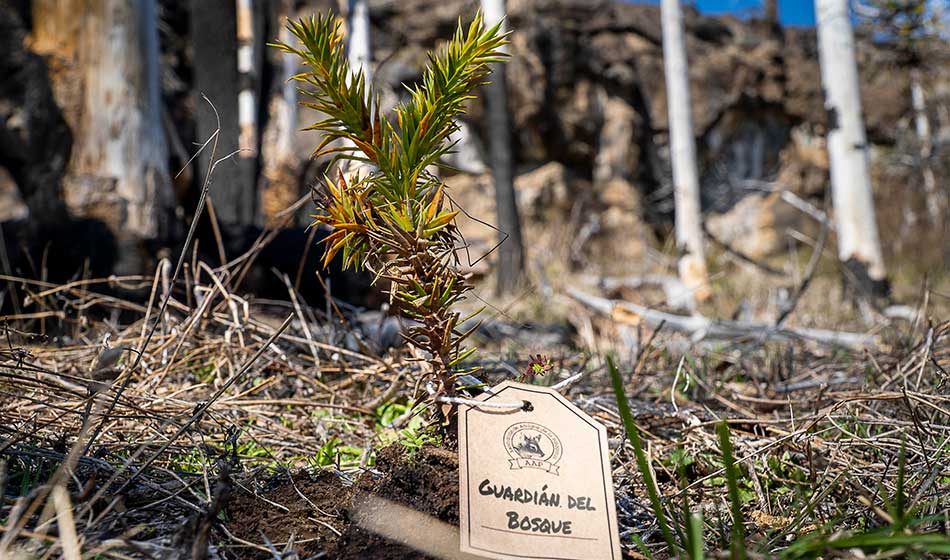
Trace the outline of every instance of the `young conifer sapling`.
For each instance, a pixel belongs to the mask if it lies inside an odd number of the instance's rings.
[[[503,61],[506,38],[498,24],[488,29],[479,13],[465,31],[460,24],[452,40],[436,53],[431,53],[420,84],[408,89],[411,97],[394,109],[395,124],[381,111],[379,99],[366,82],[361,72],[350,69],[344,51],[344,38],[339,21],[330,13],[287,24],[302,45],[299,49],[281,42],[273,46],[300,57],[308,69],[292,79],[306,86],[300,91],[311,99],[303,104],[327,116],[307,129],[321,132],[324,138],[312,155],[333,153],[336,157],[365,163],[348,177],[339,170],[334,180],[325,175],[315,220],[334,229],[325,239],[324,267],[339,253],[344,266],[371,271],[375,281],[388,280],[390,301],[415,323],[404,335],[409,343],[424,352],[429,374],[437,381],[438,395],[455,396],[457,375],[472,372],[461,365],[476,349],[465,344],[478,325],[462,330],[461,325],[468,320],[455,307],[472,288],[459,268],[458,250],[464,244],[454,219],[458,213],[446,203],[445,184],[428,169],[454,148],[448,137],[457,129],[455,121],[474,88],[485,83],[492,63]],[[332,147],[337,139],[346,140],[341,147]]]

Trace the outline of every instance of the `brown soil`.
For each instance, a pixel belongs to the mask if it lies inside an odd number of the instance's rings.
[[[293,534],[300,559],[324,552],[329,559],[403,560],[428,558],[427,556],[368,532],[349,521],[355,498],[370,494],[404,505],[454,525],[458,524],[458,454],[430,446],[412,454],[398,443],[382,450],[378,453],[376,469],[362,472],[351,485],[331,471],[323,471],[312,475],[305,473],[282,477],[271,488],[262,490],[257,497],[246,491],[239,491],[228,506],[227,529],[236,536],[249,542],[261,542],[264,534],[279,549]],[[272,558],[269,554],[247,548],[240,558]],[[339,536],[326,525],[339,532]]]

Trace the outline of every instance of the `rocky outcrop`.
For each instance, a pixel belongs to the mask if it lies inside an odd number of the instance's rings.
[[[673,210],[667,147],[666,102],[659,11],[656,6],[608,0],[508,0],[512,54],[507,69],[519,177],[516,186],[527,229],[537,231],[551,243],[528,243],[529,258],[561,259],[576,266],[635,267],[651,245],[668,233]],[[700,161],[703,203],[713,234],[758,256],[786,248],[784,229],[806,230],[809,225],[766,191],[778,186],[816,203],[825,195],[828,173],[824,140],[825,120],[814,30],[776,29],[755,20],[704,16],[687,9],[686,25],[692,99]],[[0,15],[0,25],[13,29],[0,40],[9,46],[0,64],[19,64],[15,80],[0,81],[0,112],[7,131],[0,141],[3,163],[20,187],[42,184],[57,193],[69,150],[69,131],[51,97],[42,60],[24,49],[25,30],[10,10]],[[375,81],[385,107],[392,107],[420,77],[427,51],[440,45],[479,7],[477,0],[370,0]],[[880,172],[904,154],[917,154],[906,138],[911,138],[910,70],[898,52],[859,38],[859,61],[866,122],[879,177],[897,184],[876,184],[887,200],[918,196],[921,189],[905,189],[914,171]],[[189,104],[191,54],[187,47],[187,12],[177,2],[161,1],[164,93],[170,117],[185,147],[194,141],[194,107]],[[454,195],[473,216],[490,223],[494,221],[490,178],[485,173],[486,132],[482,99],[474,99],[468,106],[460,152],[447,162],[463,172],[447,178]],[[287,178],[287,189],[269,205],[273,214],[303,193],[307,184],[318,178],[322,162],[306,160],[317,139],[312,132],[300,132],[295,149],[296,171]],[[936,131],[940,115],[950,115],[950,74],[939,52],[933,55],[925,85]],[[467,218],[472,244],[489,251],[497,233]],[[310,0],[296,3],[299,15],[340,7],[336,0]],[[902,229],[908,222],[902,216],[880,216],[883,231]],[[302,127],[319,119],[309,109],[301,109],[297,119]],[[945,175],[950,167],[937,161],[933,169]],[[12,125],[43,115],[24,129]]]
[[[717,240],[728,245],[745,256],[755,259],[760,259],[787,249],[791,239],[790,232],[813,233],[817,228],[812,218],[782,199],[778,191],[765,195],[756,193],[744,197],[727,212],[710,216],[707,220],[706,226],[710,234]]]
[[[662,228],[673,213],[667,155],[666,104],[659,15],[657,6],[593,0],[511,0],[508,5],[512,30],[511,59],[507,68],[520,169],[525,172],[558,163],[569,172],[566,186],[568,200],[581,202],[581,225],[590,212],[600,212],[595,230],[605,232],[611,222],[626,230],[645,221]],[[701,167],[704,210],[712,214],[748,215],[754,208],[763,211],[746,230],[721,231],[724,239],[733,239],[761,255],[786,246],[780,227],[806,226],[784,206],[763,195],[735,207],[764,183],[775,183],[804,197],[823,197],[828,174],[823,138],[825,123],[815,32],[807,29],[776,30],[759,22],[728,17],[705,17],[688,10],[686,20],[691,89]],[[424,62],[422,53],[446,38],[455,25],[457,14],[474,14],[475,1],[402,0],[371,2],[379,80],[399,92],[398,82],[415,81]],[[865,118],[869,140],[876,144],[893,147],[906,132],[911,113],[908,69],[903,67],[896,52],[863,40],[858,44]],[[481,103],[476,99],[468,112],[471,125],[481,123]],[[765,238],[741,239],[752,230],[769,231]],[[713,220],[721,230],[730,220]],[[535,193],[521,193],[522,198],[537,199]]]

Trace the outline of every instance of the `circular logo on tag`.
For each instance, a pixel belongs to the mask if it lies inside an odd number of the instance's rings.
[[[557,464],[561,458],[563,451],[561,441],[553,431],[539,424],[527,422],[520,422],[510,426],[505,432],[503,439],[503,443],[510,457],[509,463],[512,470],[528,468],[543,470],[555,475],[559,474]]]

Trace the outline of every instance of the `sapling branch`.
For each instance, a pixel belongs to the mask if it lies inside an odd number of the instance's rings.
[[[455,118],[464,112],[464,105],[474,88],[485,83],[492,63],[503,61],[507,34],[501,33],[499,24],[488,28],[479,13],[466,29],[460,24],[452,40],[443,49],[431,54],[420,84],[409,89],[410,98],[394,110],[395,124],[380,109],[379,98],[366,83],[361,71],[352,72],[344,52],[344,39],[340,22],[330,13],[287,24],[303,47],[299,49],[283,43],[272,45],[300,57],[308,70],[292,78],[306,87],[300,91],[311,99],[303,104],[324,113],[327,117],[307,128],[324,134],[313,155],[332,154],[338,158],[367,162],[348,175],[324,176],[315,221],[334,230],[325,238],[324,267],[340,254],[344,268],[368,269],[376,280],[388,280],[390,302],[415,323],[404,335],[408,342],[425,353],[430,373],[439,383],[435,397],[456,395],[456,376],[473,371],[464,369],[463,361],[476,350],[464,344],[476,328],[460,329],[464,320],[456,308],[471,287],[459,268],[457,249],[464,244],[454,220],[458,213],[446,205],[445,184],[427,169],[454,148],[448,137],[457,129]],[[347,141],[338,147],[336,140]]]

